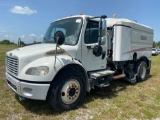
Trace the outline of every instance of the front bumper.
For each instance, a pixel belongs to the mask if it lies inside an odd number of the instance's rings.
[[[38,100],[46,100],[46,95],[47,97],[48,90],[50,86],[50,84],[36,83],[32,83],[19,81],[19,80],[13,77],[9,74],[6,71],[6,77],[8,85],[13,91],[14,92],[20,96],[24,97],[25,98],[33,99]]]

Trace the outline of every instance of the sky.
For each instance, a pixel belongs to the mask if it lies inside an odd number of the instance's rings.
[[[83,14],[95,16],[105,15],[109,18],[116,14],[116,18],[125,18],[137,21],[137,22],[148,26],[154,29],[154,41],[160,41],[160,0],[0,0],[0,41],[6,39],[11,41],[17,43],[19,37],[20,39],[26,43],[32,43],[34,40],[38,42],[42,40],[45,33],[48,27],[51,22],[64,17],[72,15]]]

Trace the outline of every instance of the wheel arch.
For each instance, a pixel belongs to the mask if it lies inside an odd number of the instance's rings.
[[[75,63],[70,63],[72,64],[68,64],[62,67],[57,73],[53,79],[51,83],[55,81],[55,79],[65,71],[70,70],[74,70],[78,72],[83,75],[83,78],[85,83],[85,87],[88,92],[89,92],[90,88],[89,81],[88,80],[88,76],[86,70],[83,68],[84,67],[79,64]]]
[[[145,56],[141,56],[137,61],[137,62],[140,61],[145,61],[147,65],[147,66],[150,70],[150,63],[149,59]]]

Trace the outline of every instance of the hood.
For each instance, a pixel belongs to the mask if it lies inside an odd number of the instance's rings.
[[[35,61],[38,60],[45,58],[43,57],[50,59],[50,57],[54,57],[56,55],[54,54],[53,54],[56,48],[56,45],[54,44],[50,44],[46,43],[48,44],[40,44],[32,45],[24,47],[18,48],[14,50],[7,52],[6,55],[8,58],[5,60],[9,61],[7,63],[9,66],[13,66],[17,69],[20,71],[18,72],[23,71],[23,70],[26,66]],[[60,49],[57,50],[58,54],[57,52],[57,58],[62,57],[64,59],[65,59],[63,54],[65,54],[64,51],[64,50],[73,57],[77,56],[76,55],[76,51],[75,46],[62,45],[61,48],[63,49],[65,49],[60,51]],[[42,61],[43,63],[41,64],[45,64],[44,63],[43,59]],[[10,70],[11,73],[14,70]],[[49,52],[51,54],[46,54]],[[40,67],[42,65],[40,64],[39,64]],[[47,63],[47,62],[45,63],[46,65]],[[18,63],[18,67],[17,65]],[[8,63],[9,62],[9,65]]]
[[[14,57],[14,56],[19,58],[23,57],[36,56],[40,56],[38,55],[43,56],[48,52],[53,51],[55,51],[56,47],[56,45],[54,44],[50,44],[46,43],[48,44],[39,44],[27,46],[19,48],[16,49],[11,51],[7,52],[7,56],[11,56]],[[72,56],[75,57],[76,55],[76,48],[75,46],[63,45],[60,47],[63,49]],[[53,53],[52,55],[54,55]]]

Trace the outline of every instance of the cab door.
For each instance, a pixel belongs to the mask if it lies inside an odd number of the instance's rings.
[[[93,54],[93,48],[97,45],[98,45],[99,29],[99,23],[98,21],[88,20],[85,30],[83,39],[84,39],[82,43],[82,63],[87,71],[93,71],[97,70],[104,69],[106,68],[107,60],[106,61],[107,47],[107,42],[103,45],[101,45],[101,46],[103,50],[103,57],[102,55],[98,56],[98,57]]]

